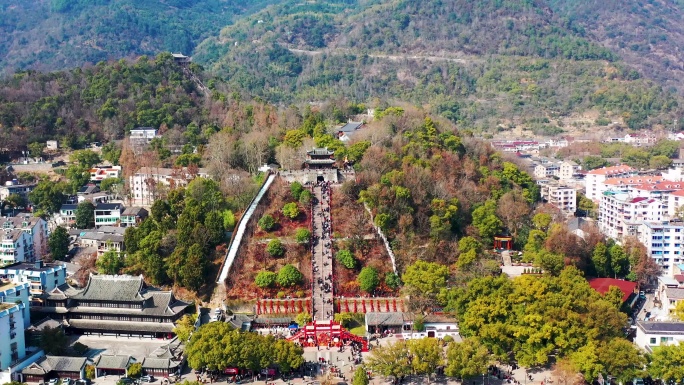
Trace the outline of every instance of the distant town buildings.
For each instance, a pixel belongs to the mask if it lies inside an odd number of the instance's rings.
[[[90,182],[100,182],[105,179],[110,178],[118,178],[121,176],[122,168],[121,166],[96,166],[90,169]]]
[[[577,197],[576,189],[572,187],[565,185],[555,181],[549,181],[546,183],[540,184],[541,189],[540,193],[543,200],[553,205],[567,214],[574,214],[577,209],[576,203]]]
[[[34,189],[37,184],[35,183],[26,183],[28,184],[19,183],[15,178],[14,180],[6,182],[4,186],[0,186],[0,200],[5,200],[11,195],[15,194],[20,196],[25,199],[28,199],[28,194]]]

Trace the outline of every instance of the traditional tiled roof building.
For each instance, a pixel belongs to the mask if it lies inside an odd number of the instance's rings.
[[[171,291],[162,291],[146,286],[142,276],[118,275],[92,275],[84,289],[77,289],[66,284],[54,289],[45,296],[46,307],[36,309],[50,314],[52,318],[66,321],[67,329],[86,334],[148,335],[160,338],[171,337],[175,321],[183,315],[189,303],[176,299]]]

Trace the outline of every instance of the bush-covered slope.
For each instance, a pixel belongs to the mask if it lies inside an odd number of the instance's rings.
[[[31,1],[7,0],[0,3],[0,73],[29,68],[47,70],[76,67],[85,63],[143,54],[154,54],[165,51],[182,52],[188,55],[201,40],[217,33],[223,27],[231,23],[236,17],[253,12],[273,2],[273,0],[251,0],[247,2],[235,0],[40,0]]]
[[[679,113],[679,97],[640,74],[611,51],[594,42],[582,27],[556,15],[544,1],[516,0],[474,2],[462,0],[423,1],[349,1],[299,4],[293,1],[270,7],[223,30],[219,37],[205,40],[198,48],[195,58],[228,83],[231,88],[279,102],[314,101],[343,97],[359,101],[372,101],[375,97],[431,105],[434,110],[465,126],[483,130],[521,126],[543,134],[563,132],[563,117],[591,112],[625,123],[631,129],[661,124],[669,126]]]

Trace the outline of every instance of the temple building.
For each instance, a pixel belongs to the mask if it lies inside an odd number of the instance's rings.
[[[310,151],[307,151],[307,158],[305,161],[306,167],[309,169],[328,169],[333,168],[335,162],[334,153],[335,152],[331,151],[327,148],[315,148]]]
[[[174,322],[184,314],[189,303],[176,299],[171,291],[162,291],[146,285],[142,276],[118,275],[91,275],[85,288],[78,289],[65,284],[54,289],[44,295],[45,307],[34,307],[33,310],[42,312],[53,319],[63,321],[67,331],[78,334],[91,334],[125,336],[151,336],[157,338],[173,338]]]

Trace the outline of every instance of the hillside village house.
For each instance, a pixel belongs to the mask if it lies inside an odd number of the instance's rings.
[[[0,231],[0,265],[8,265],[17,262],[32,262],[34,259],[34,249],[32,239],[24,231],[17,229],[4,229]]]
[[[645,351],[651,353],[659,346],[677,344],[684,341],[684,322],[657,322],[637,321],[636,325],[637,327],[634,343]]]
[[[125,228],[121,227],[103,226],[96,229],[82,231],[78,237],[81,246],[93,248],[96,252],[98,257],[101,256],[108,251],[114,251],[120,254],[124,249],[124,236]]]
[[[151,206],[157,198],[161,196],[169,190],[177,187],[184,186],[197,177],[210,178],[207,169],[176,168],[142,167],[139,171],[129,178],[129,197],[133,205],[147,206]]]
[[[599,214],[598,225],[601,232],[611,238],[620,241],[626,236],[636,236],[638,227],[641,222],[654,222],[662,221],[664,216],[661,200],[645,197],[635,197],[625,191],[614,191],[610,190],[603,193],[599,208]]]
[[[169,338],[173,336],[174,322],[184,314],[189,303],[176,299],[171,291],[162,291],[146,285],[142,276],[118,275],[91,275],[85,288],[79,289],[64,284],[44,295],[45,307],[34,308],[53,319],[65,321],[67,330],[81,334],[102,334],[118,336],[151,336],[157,338]]]
[[[636,174],[636,170],[629,166],[623,165],[619,166],[605,167],[589,171],[585,177],[585,185],[586,197],[596,202],[600,201],[602,194],[606,189],[603,183],[609,178],[616,178],[629,177]]]
[[[141,207],[130,207],[125,209],[121,215],[121,219],[120,224],[121,227],[135,227],[147,218],[149,214],[147,210]]]
[[[121,219],[121,215],[124,208],[123,204],[119,203],[96,203],[94,213],[95,225],[96,227],[118,225]]]
[[[105,179],[110,178],[118,178],[121,176],[122,168],[121,166],[96,166],[90,169],[90,182],[100,182]]]
[[[573,214],[577,210],[576,203],[576,189],[562,184],[555,181],[549,181],[546,183],[540,183],[540,194],[543,200],[551,204],[567,214]]]
[[[0,200],[5,200],[11,195],[15,194],[20,196],[26,200],[28,198],[28,194],[38,185],[35,183],[20,184],[15,178],[15,180],[6,182],[5,185],[0,186]]]

